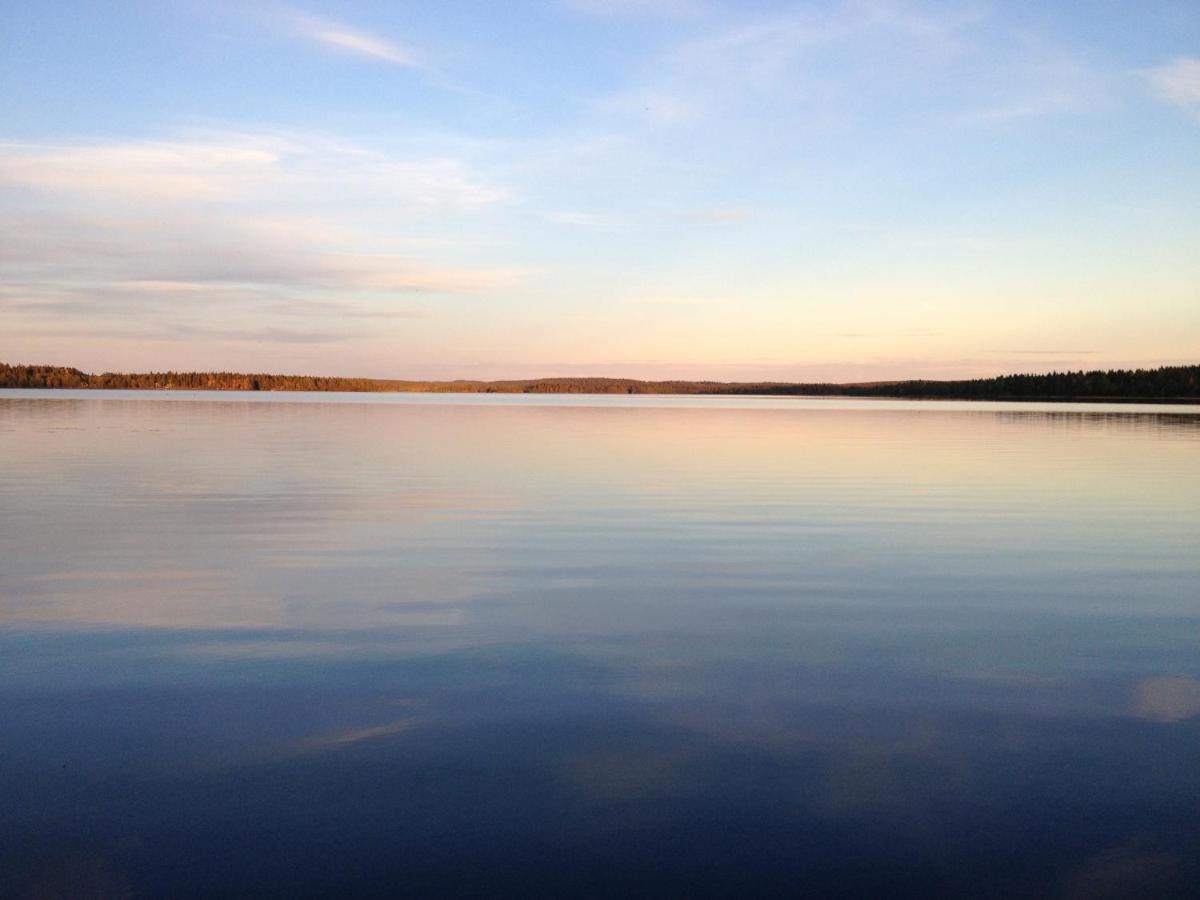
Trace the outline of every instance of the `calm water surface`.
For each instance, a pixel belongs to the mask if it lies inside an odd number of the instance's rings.
[[[1185,896],[1200,890],[1200,408],[766,399],[153,394],[2,391],[0,404],[0,896],[427,895],[754,895]]]

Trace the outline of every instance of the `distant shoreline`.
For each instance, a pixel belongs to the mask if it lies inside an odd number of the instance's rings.
[[[78,390],[98,393],[126,391],[147,394],[200,393],[225,394],[358,394],[396,395],[409,394],[435,394],[455,396],[519,396],[523,395],[546,396],[611,397],[631,396],[648,397],[694,397],[758,399],[833,400],[841,399],[994,403],[1018,402],[1023,403],[1121,405],[1200,406],[1200,397],[1139,397],[1000,395],[995,396],[905,395],[838,393],[816,394],[802,393],[692,392],[665,392],[643,391],[630,393],[573,391],[569,392],[505,391],[370,390],[358,391],[335,389],[312,390],[300,389],[275,389],[254,391],[238,388],[193,388],[159,387],[125,388],[17,387],[0,385],[0,391],[28,391],[42,393],[52,393]]]
[[[112,390],[292,391],[375,393],[461,393],[637,395],[663,395],[841,397],[1052,402],[1167,403],[1200,403],[1200,365],[1130,370],[1105,370],[1007,375],[990,378],[944,381],[919,379],[884,382],[838,383],[740,382],[668,380],[662,381],[610,378],[556,378],[486,381],[421,381],[216,372],[86,373],[74,368],[39,365],[0,365],[0,388]]]

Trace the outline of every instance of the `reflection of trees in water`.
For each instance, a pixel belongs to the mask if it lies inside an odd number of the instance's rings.
[[[1073,429],[1080,431],[1118,429],[1123,431],[1149,433],[1166,432],[1190,432],[1200,435],[1200,416],[1190,414],[1130,411],[1048,410],[1000,410],[995,413],[1000,421],[1012,424],[1028,424],[1032,422],[1049,425],[1056,428]]]

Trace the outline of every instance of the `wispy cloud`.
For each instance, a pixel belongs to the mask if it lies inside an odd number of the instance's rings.
[[[959,116],[961,122],[1000,125],[1028,120],[1096,113],[1110,106],[1117,91],[1114,80],[1088,61],[1073,53],[1029,35],[1016,35],[1013,40],[1000,40],[990,58],[973,62],[963,74],[964,87],[980,98],[978,107]]]
[[[657,125],[690,127],[711,120],[728,128],[730,116],[766,118],[779,123],[781,116],[837,117],[853,107],[855,99],[885,92],[890,82],[881,84],[877,73],[889,70],[893,80],[907,69],[925,67],[966,54],[965,32],[984,15],[972,6],[946,13],[930,12],[887,0],[854,0],[821,8],[807,7],[770,15],[750,14],[693,36],[662,54],[647,70],[645,80],[611,96],[600,107],[602,111],[623,112]],[[831,76],[831,62],[842,71],[838,77]]]
[[[269,173],[280,161],[280,147],[244,140],[233,142],[126,142],[80,146],[0,143],[0,182],[46,191],[171,200],[232,196]]]
[[[372,60],[402,66],[417,66],[419,62],[415,54],[406,47],[384,37],[351,27],[340,22],[299,12],[288,10],[283,17],[292,32],[304,39],[346,53]]]
[[[1162,99],[1177,106],[1196,112],[1200,112],[1200,58],[1181,57],[1161,66],[1147,70],[1145,74],[1154,92]]]
[[[697,0],[563,0],[565,7],[573,11],[592,15],[611,16],[632,16],[692,17],[700,14],[704,9]]]
[[[452,244],[424,241],[410,232],[426,223],[462,222],[503,200],[507,191],[477,179],[461,161],[444,158],[406,158],[317,135],[219,133],[153,142],[99,142],[53,145],[0,143],[0,281],[0,315],[33,334],[40,325],[102,329],[109,322],[150,335],[304,342],[324,341],[319,328],[295,328],[296,314],[281,310],[279,301],[291,301],[336,338],[343,333],[327,307],[350,319],[378,318],[378,326],[412,308],[402,295],[482,292],[513,283],[526,273],[526,267],[465,264]]]
[[[982,4],[937,7],[885,0],[849,0],[824,6],[807,6],[769,15],[749,13],[697,32],[660,55],[646,70],[645,77],[599,102],[598,111],[664,129],[688,130],[712,128],[718,143],[724,135],[768,128],[762,135],[769,142],[773,134],[821,136],[865,127],[913,112],[925,117],[966,123],[1001,124],[1098,112],[1114,104],[1120,83],[1086,56],[1037,31],[997,27],[994,13]],[[1190,103],[1196,89],[1198,60],[1180,60],[1155,72],[1156,83],[1177,102]]]
[[[18,185],[52,193],[101,196],[121,201],[122,206],[131,201],[234,200],[248,206],[270,194],[309,195],[337,190],[365,196],[387,197],[424,207],[487,205],[506,198],[506,190],[474,181],[460,161],[446,158],[400,159],[382,152],[313,134],[216,132],[181,140],[102,142],[72,145],[0,143],[0,184]]]

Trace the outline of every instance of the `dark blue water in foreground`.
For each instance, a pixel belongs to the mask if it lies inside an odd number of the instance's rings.
[[[501,895],[1183,896],[1200,891],[1200,409],[780,400],[76,394],[0,391],[0,896]]]

